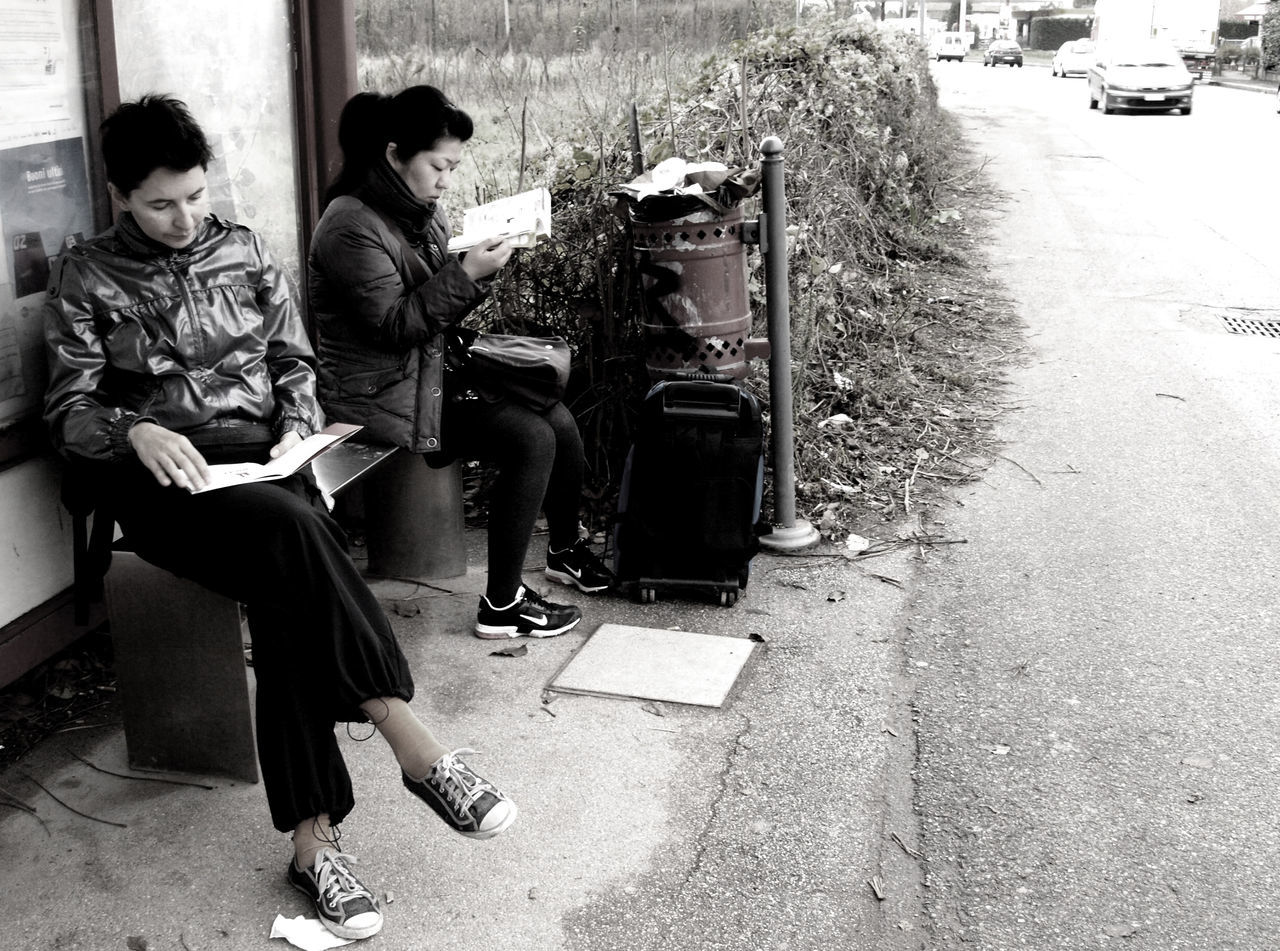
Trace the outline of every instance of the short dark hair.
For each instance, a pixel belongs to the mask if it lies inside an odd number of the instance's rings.
[[[159,167],[183,173],[199,165],[205,171],[212,158],[212,151],[202,130],[182,101],[167,95],[147,94],[135,101],[122,103],[101,124],[103,157],[108,181],[127,196]]]
[[[388,143],[396,142],[399,161],[407,162],[420,152],[433,148],[443,138],[455,138],[466,143],[474,133],[473,120],[440,90],[427,84],[407,88],[392,96],[370,92],[358,93],[346,103],[340,116],[338,133],[343,162],[339,175],[326,193],[326,202],[340,195],[349,194],[362,183],[369,170],[384,158]]]

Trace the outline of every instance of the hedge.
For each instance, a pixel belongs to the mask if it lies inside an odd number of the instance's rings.
[[[1075,15],[1059,15],[1053,16],[1036,17],[1031,20],[1030,31],[1029,48],[1043,50],[1056,50],[1065,42],[1089,37],[1092,29],[1092,18]]]

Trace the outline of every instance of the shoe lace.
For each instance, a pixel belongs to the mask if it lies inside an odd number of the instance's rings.
[[[538,592],[526,587],[524,590],[523,599],[530,604],[538,609],[547,613],[553,612],[557,607],[548,601]]]
[[[356,858],[351,855],[330,850],[325,850],[317,874],[317,882],[321,892],[329,903],[334,904],[349,897],[362,896],[372,899],[372,893],[360,883],[348,866],[356,864]]]
[[[433,766],[433,778],[439,787],[460,812],[466,813],[481,795],[489,790],[489,784],[470,769],[464,762],[457,758],[462,755],[479,755],[478,751],[468,748],[462,748],[443,755]]]

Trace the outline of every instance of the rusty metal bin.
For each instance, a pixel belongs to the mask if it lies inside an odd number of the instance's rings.
[[[695,371],[720,374],[739,379],[748,376],[748,360],[759,353],[754,345],[747,354],[751,320],[747,286],[746,247],[743,240],[744,214],[739,206],[720,214],[706,208],[663,220],[647,220],[633,209],[631,215],[633,249],[640,281],[642,310],[641,321],[646,347],[646,366],[653,382]]]

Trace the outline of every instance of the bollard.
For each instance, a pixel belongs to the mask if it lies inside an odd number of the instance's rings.
[[[783,144],[779,138],[771,135],[762,141],[762,210],[759,228],[761,249],[765,262],[767,323],[771,354],[769,370],[771,430],[772,434],[774,515],[772,532],[760,538],[761,547],[775,551],[794,551],[813,545],[819,540],[819,533],[807,520],[797,519],[795,508],[794,424],[789,321],[789,290],[786,249],[785,198],[783,184]]]

